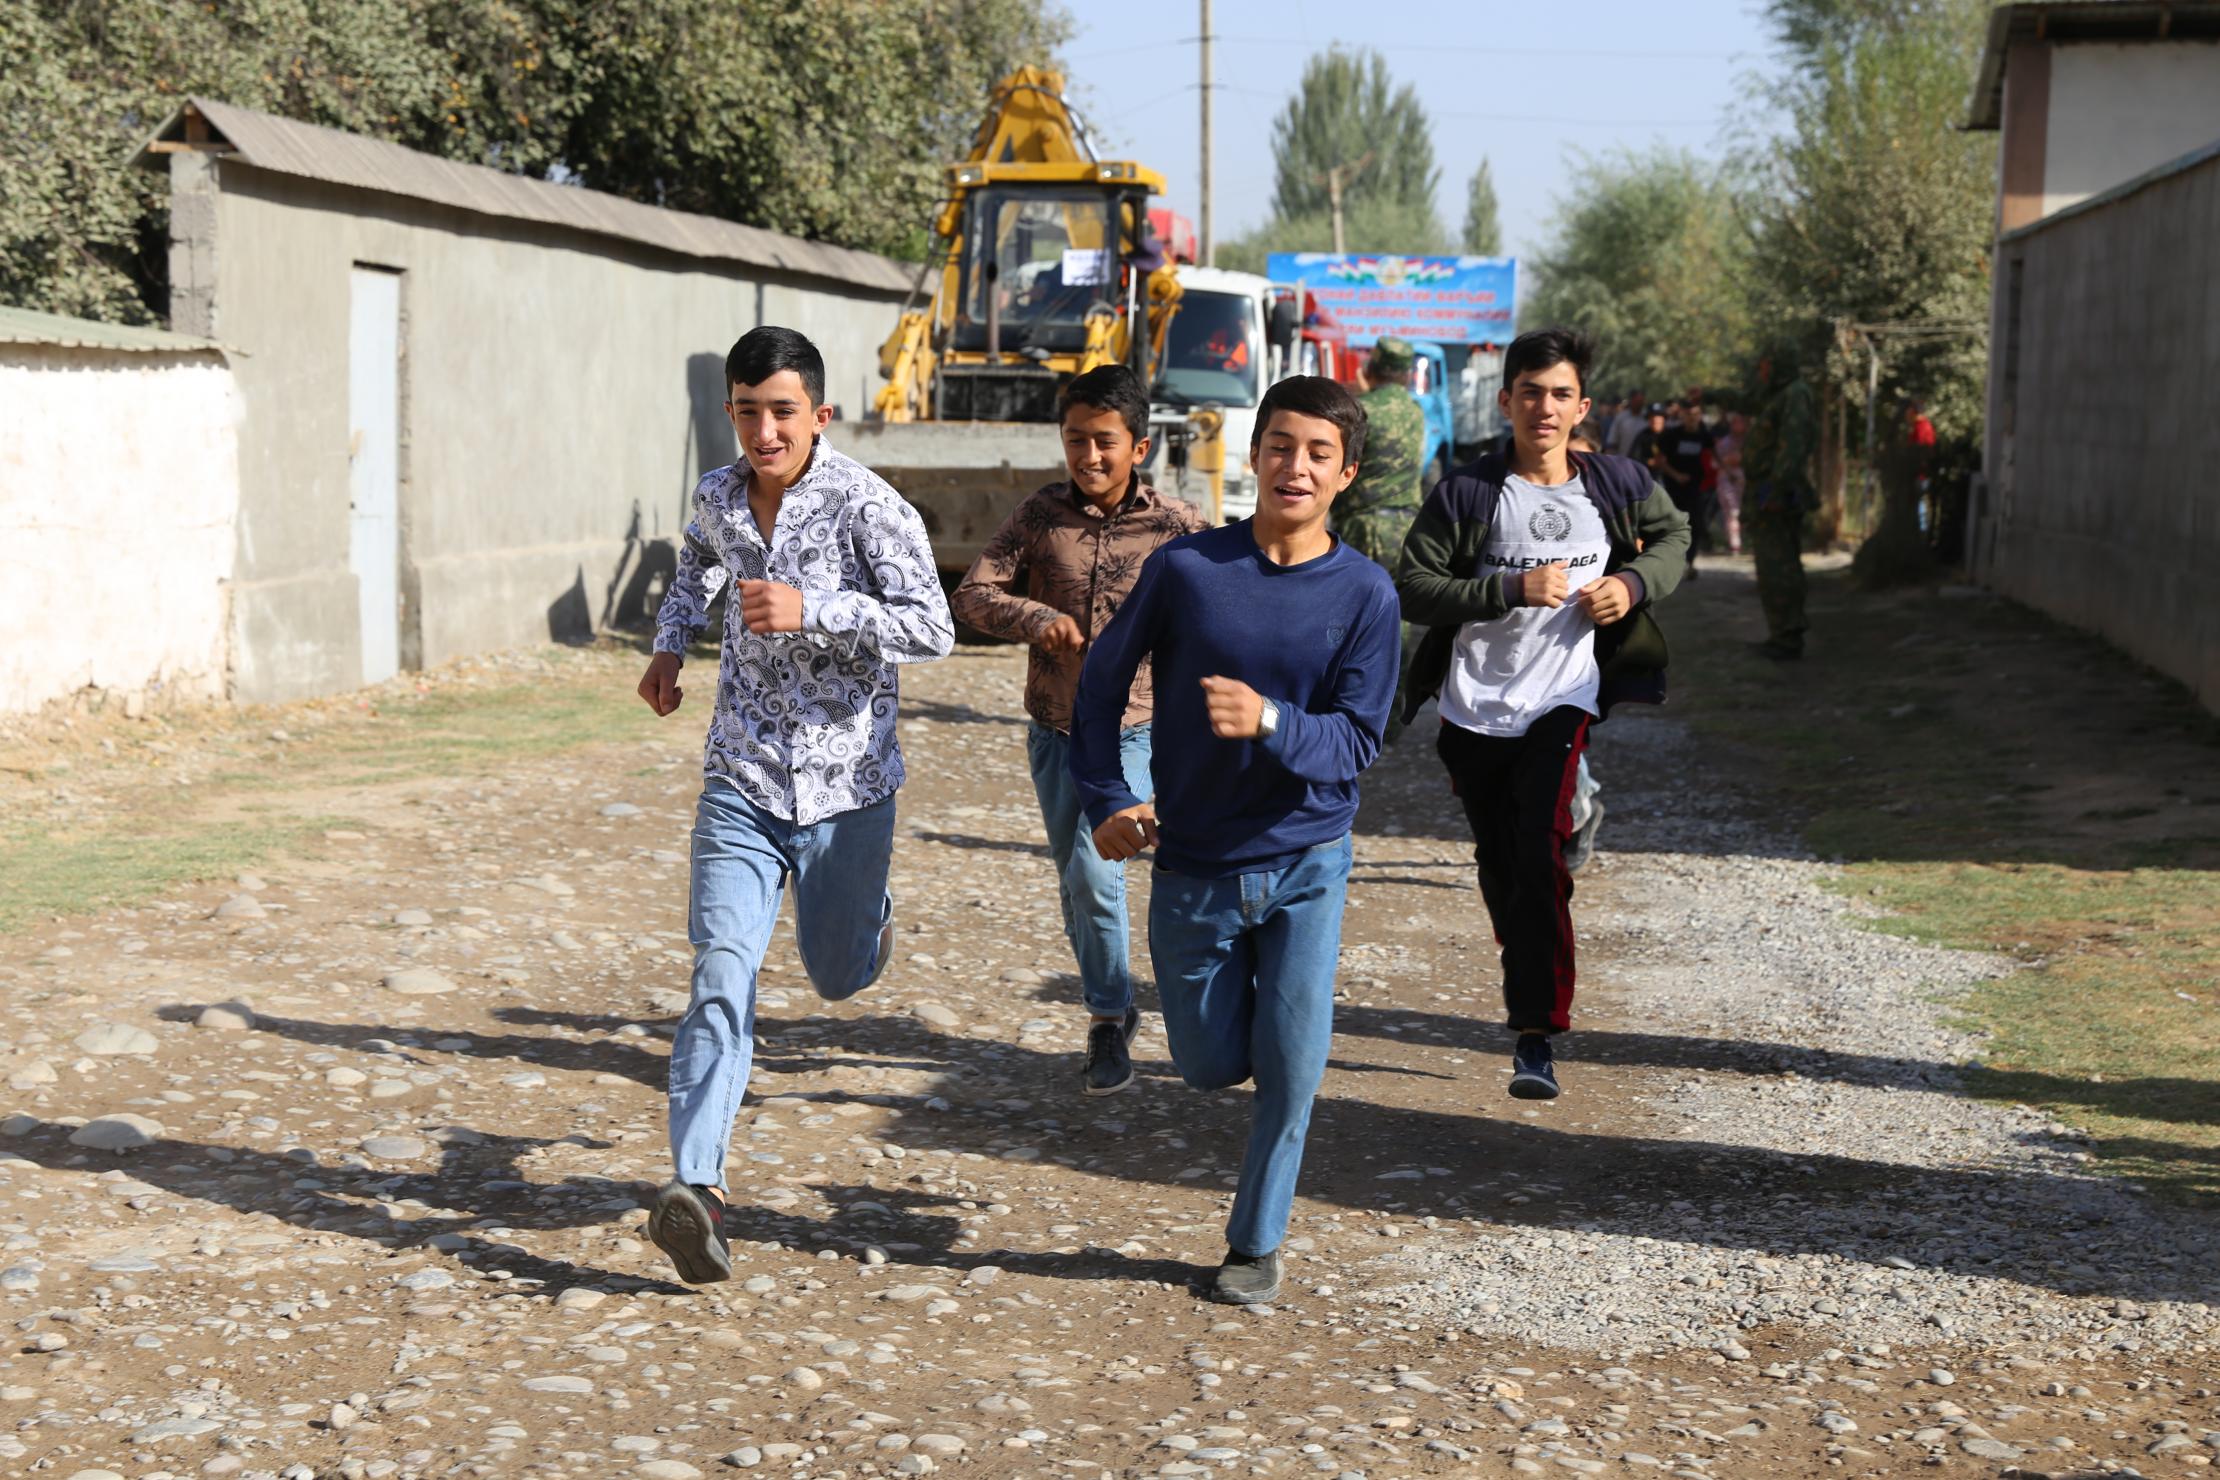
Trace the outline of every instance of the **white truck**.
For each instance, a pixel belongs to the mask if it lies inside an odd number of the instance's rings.
[[[1191,502],[1225,523],[1252,515],[1258,490],[1249,452],[1257,410],[1265,388],[1298,370],[1302,291],[1255,274],[1181,264],[1176,271],[1183,292],[1169,328],[1158,380],[1152,388],[1152,450],[1145,466],[1150,482]],[[1211,507],[1207,478],[1187,456],[1187,425],[1190,412],[1205,405],[1222,409],[1223,491],[1219,507]]]

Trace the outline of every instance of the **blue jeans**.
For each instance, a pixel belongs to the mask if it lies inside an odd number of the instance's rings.
[[[1129,960],[1125,863],[1105,861],[1096,851],[1068,766],[1070,737],[1036,722],[1030,726],[1028,745],[1031,773],[1058,878],[1065,932],[1077,959],[1085,1004],[1093,1015],[1122,1018],[1134,1003]],[[1139,725],[1120,733],[1120,762],[1127,786],[1138,796],[1150,795],[1151,730]]]
[[[791,875],[794,887],[796,944],[805,971],[820,997],[840,1001],[869,986],[886,964],[878,955],[879,936],[892,911],[887,882],[895,819],[894,797],[804,827],[762,811],[728,783],[711,781],[700,796],[692,839],[690,935],[694,953],[690,1003],[676,1030],[669,1068],[669,1129],[678,1179],[689,1184],[723,1186],[727,1147],[752,1064],[757,975]]]
[[[1271,1253],[1285,1238],[1313,1102],[1329,1056],[1333,991],[1352,844],[1347,837],[1310,850],[1284,869],[1211,880],[1155,870],[1148,932],[1167,1038],[1175,1065],[1188,1085],[1209,1091],[1255,1080],[1252,1127],[1226,1237],[1232,1251],[1251,1256]]]

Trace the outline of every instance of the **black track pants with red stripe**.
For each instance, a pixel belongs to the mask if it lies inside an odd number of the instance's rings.
[[[1575,946],[1570,911],[1573,882],[1562,857],[1572,830],[1570,807],[1591,716],[1579,707],[1560,706],[1539,717],[1522,736],[1486,736],[1444,722],[1436,746],[1473,833],[1479,884],[1500,948],[1507,1025],[1517,1030],[1568,1030],[1575,987]]]

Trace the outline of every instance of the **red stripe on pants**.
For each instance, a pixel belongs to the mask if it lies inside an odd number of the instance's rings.
[[[1579,762],[1586,746],[1591,717],[1583,712],[1564,759],[1552,822],[1550,852],[1556,883],[1554,921],[1556,949],[1551,958],[1553,998],[1550,1025],[1555,1032],[1568,1030],[1576,983],[1575,940],[1570,910],[1574,882],[1564,862],[1564,848],[1573,830],[1570,806],[1577,789]]]

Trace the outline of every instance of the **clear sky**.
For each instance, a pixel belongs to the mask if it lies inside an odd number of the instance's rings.
[[[1526,256],[1544,241],[1568,166],[1580,150],[1599,153],[1661,141],[1709,157],[1723,152],[1726,117],[1765,60],[1766,38],[1753,0],[1690,0],[1678,5],[1612,0],[1517,6],[1494,0],[1214,0],[1216,232],[1221,241],[1267,220],[1272,192],[1271,123],[1293,91],[1307,57],[1335,43],[1380,50],[1395,81],[1415,85],[1434,124],[1440,215],[1454,238],[1463,220],[1467,181],[1483,155],[1492,162],[1506,252]],[[1080,103],[1106,156],[1133,158],[1167,176],[1171,205],[1194,220],[1199,215],[1198,0],[1066,0],[1077,26],[1065,55]]]

